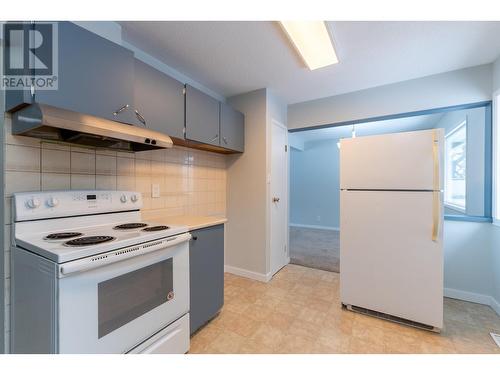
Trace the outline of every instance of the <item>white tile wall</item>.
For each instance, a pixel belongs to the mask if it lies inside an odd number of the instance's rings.
[[[160,210],[164,214],[173,216],[182,215],[225,215],[226,207],[226,165],[224,156],[203,151],[194,150],[175,146],[171,149],[132,153],[85,147],[49,142],[22,136],[12,136],[10,117],[5,119],[5,209],[5,223],[10,223],[10,200],[13,193],[23,191],[74,189],[102,189],[137,190],[143,194],[145,210]],[[157,199],[151,196],[151,183],[159,184],[161,196]],[[7,266],[10,262],[10,254],[8,242],[6,241],[4,254]],[[9,322],[9,290],[6,290],[6,318]],[[10,236],[10,225],[5,228],[7,240]],[[11,283],[9,271],[6,288]],[[7,333],[11,325],[7,324]]]

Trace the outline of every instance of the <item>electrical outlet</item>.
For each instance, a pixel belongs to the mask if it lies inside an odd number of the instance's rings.
[[[151,186],[152,198],[159,198],[160,196],[160,185],[158,184],[152,184]]]

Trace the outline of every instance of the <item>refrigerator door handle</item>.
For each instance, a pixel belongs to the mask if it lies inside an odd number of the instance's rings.
[[[433,137],[432,135],[433,145],[433,149],[432,147],[433,155],[433,190],[435,191],[439,191],[440,189],[440,166],[439,143],[439,139],[437,131],[433,131]]]
[[[437,131],[433,131],[433,137],[432,135],[433,145],[433,198],[433,214],[432,237],[432,241],[437,241],[439,236],[440,216],[441,218],[440,209],[441,205],[440,198],[441,200],[440,183],[440,166],[439,143],[439,139]]]
[[[439,237],[440,223],[440,208],[441,204],[440,200],[441,196],[441,192],[439,191],[434,191],[433,194],[433,215],[432,236],[432,241],[437,242]]]

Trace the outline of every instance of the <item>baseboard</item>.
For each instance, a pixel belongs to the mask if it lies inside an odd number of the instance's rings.
[[[313,229],[319,229],[326,230],[339,231],[340,229],[339,227],[323,226],[314,225],[298,224],[294,223],[290,223],[289,226],[291,227],[295,227]]]
[[[495,299],[492,297],[491,296],[492,304],[491,302],[490,306],[500,317],[500,302]]]
[[[224,271],[235,275],[244,277],[263,282],[268,282],[271,280],[272,276],[270,273],[266,274],[264,274],[244,269],[232,266],[226,265],[224,267]]]
[[[447,297],[466,301],[476,303],[487,305],[491,307],[499,316],[500,314],[500,303],[491,296],[486,295],[477,293],[463,291],[455,289],[449,288],[444,288],[444,296]]]

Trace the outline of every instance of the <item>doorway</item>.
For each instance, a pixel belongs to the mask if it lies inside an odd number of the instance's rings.
[[[329,271],[340,272],[341,268],[340,253],[340,186],[339,175],[340,139],[346,138],[441,128],[445,130],[448,158],[446,169],[454,173],[445,184],[445,196],[450,197],[445,203],[445,227],[450,228],[451,221],[491,221],[491,103],[480,103],[426,111],[419,114],[399,115],[373,121],[366,121],[292,132],[289,136],[290,146],[290,263]]]

